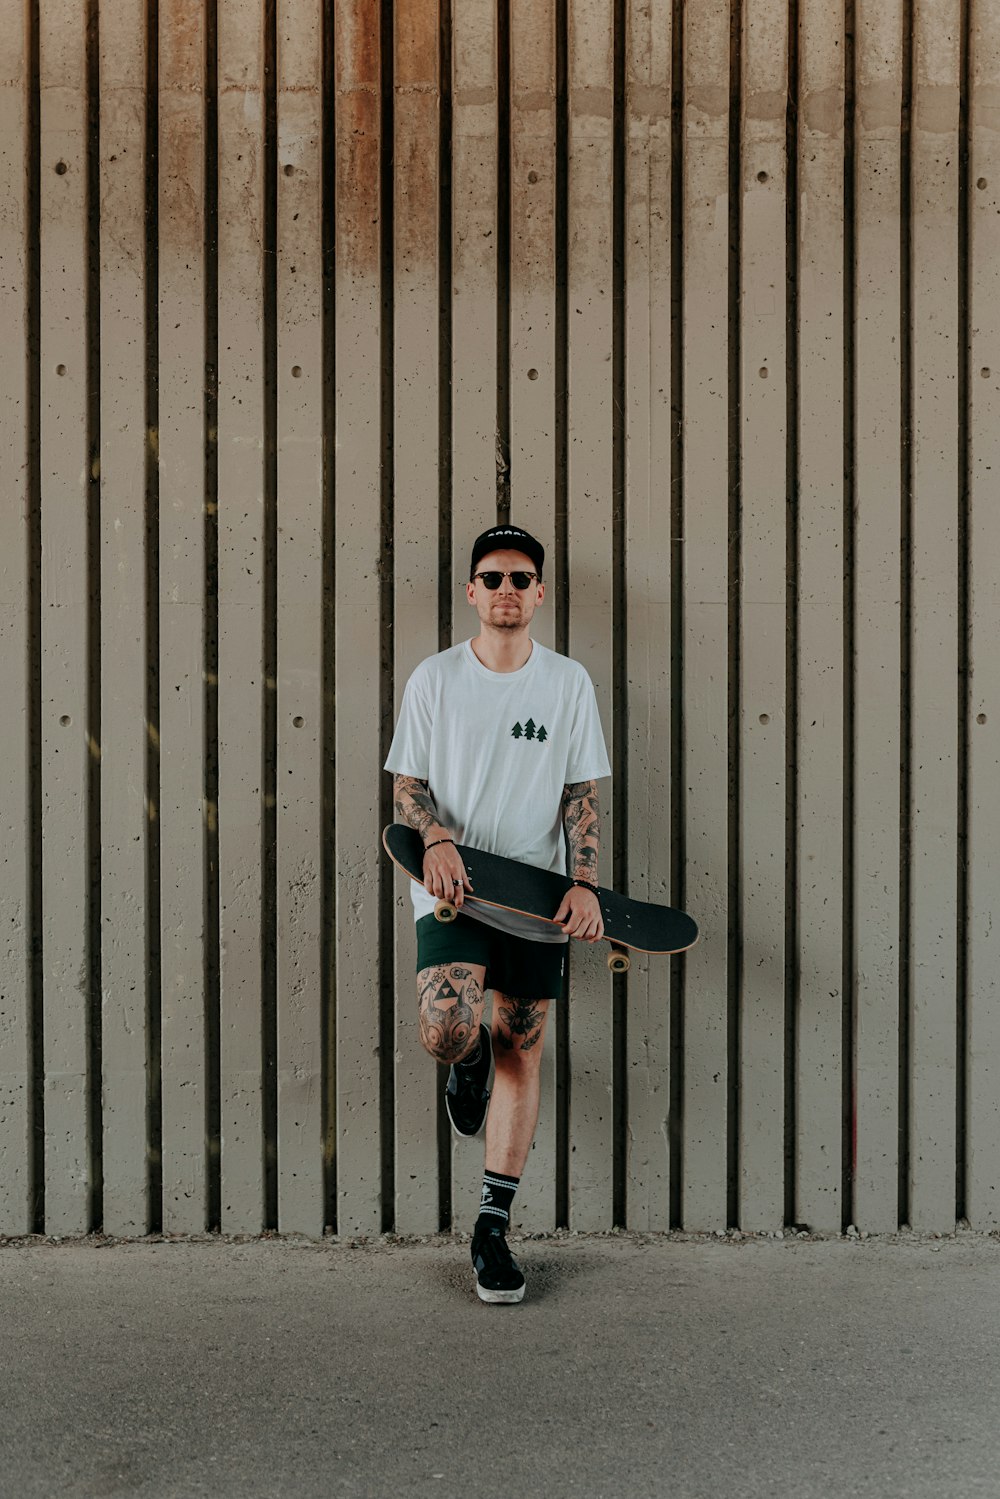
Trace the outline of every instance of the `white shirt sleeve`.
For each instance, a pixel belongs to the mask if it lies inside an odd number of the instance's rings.
[[[611,776],[611,772],[594,689],[589,677],[584,674],[580,685],[567,760],[566,784]]]
[[[429,705],[411,675],[404,690],[399,717],[384,769],[393,773],[410,776],[426,781],[430,778],[431,716]]]

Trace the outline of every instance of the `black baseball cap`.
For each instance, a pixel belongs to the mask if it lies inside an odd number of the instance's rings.
[[[470,578],[474,575],[477,564],[482,557],[496,550],[513,550],[523,552],[532,559],[539,577],[542,578],[544,562],[544,548],[535,538],[521,528],[510,525],[501,525],[490,528],[479,536],[473,544],[470,572]]]

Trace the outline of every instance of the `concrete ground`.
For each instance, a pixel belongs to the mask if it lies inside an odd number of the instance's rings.
[[[933,1242],[909,1237],[855,1240],[560,1235],[511,1241],[528,1277],[528,1296],[519,1307],[485,1307],[474,1297],[466,1242],[449,1238],[361,1245],[296,1241],[10,1241],[0,1247],[0,1494],[17,1499],[136,1495],[148,1499],[325,1499],[329,1496],[544,1496],[548,1499],[703,1499],[725,1494],[959,1499],[1000,1494],[1000,1240],[966,1233]]]

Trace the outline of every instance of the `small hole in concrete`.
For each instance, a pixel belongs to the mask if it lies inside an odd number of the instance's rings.
[[[767,725],[770,721],[769,715],[767,713],[763,713],[759,715],[759,723],[762,725]]]
[[[984,713],[979,713],[976,720],[978,725],[984,725],[987,721],[987,715]]]
[[[54,171],[59,175],[65,175],[68,170],[68,164],[64,161],[60,160],[55,165]]]
[[[304,727],[304,718],[301,716],[294,716],[292,722],[294,727],[299,728]]]
[[[757,179],[759,183],[766,183],[768,180],[768,173],[765,171],[760,171],[757,175]]]
[[[536,369],[532,368],[528,370],[528,378],[533,381],[538,379],[538,370]]]
[[[70,715],[62,715],[59,721],[61,726],[70,726],[72,721]]]
[[[285,163],[283,170],[285,176],[291,176],[294,172],[294,165],[290,163]]]
[[[769,373],[767,367],[761,367],[759,370],[759,376],[763,379],[767,379]]]
[[[66,374],[66,366],[63,364],[58,364],[56,367],[56,374],[61,377]]]
[[[528,176],[528,182],[533,184],[538,182],[538,173],[535,171],[529,171]]]
[[[301,367],[297,365],[292,367],[291,372],[293,378],[300,378],[302,373]]]
[[[983,190],[988,186],[986,177],[979,177],[977,181],[976,185],[979,190]]]
[[[991,373],[990,367],[982,367],[980,373],[982,378],[989,378]]]

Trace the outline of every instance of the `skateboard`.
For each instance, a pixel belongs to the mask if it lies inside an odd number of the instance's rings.
[[[573,881],[564,875],[460,844],[456,846],[474,889],[474,898],[482,903],[528,916],[544,924],[562,926],[551,919]],[[698,929],[694,919],[680,910],[632,899],[600,886],[598,892],[605,927],[604,938],[612,947],[606,963],[613,973],[625,972],[630,966],[629,950],[651,954],[669,954],[687,950],[697,941]],[[424,845],[417,831],[399,823],[384,828],[382,838],[386,852],[395,864],[417,883],[423,884]],[[451,900],[438,899],[433,913],[440,922],[453,922],[459,910]]]

